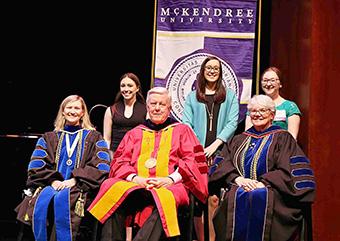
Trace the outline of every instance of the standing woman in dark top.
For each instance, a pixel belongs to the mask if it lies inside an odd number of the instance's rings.
[[[142,94],[141,88],[141,84],[139,78],[135,74],[131,73],[125,73],[120,79],[120,90],[117,94],[115,100],[115,104],[107,108],[104,118],[104,137],[111,151],[115,152],[118,146],[123,138],[125,133],[144,121],[146,118],[146,109],[145,100]]]

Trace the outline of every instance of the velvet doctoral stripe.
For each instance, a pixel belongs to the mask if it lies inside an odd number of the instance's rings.
[[[175,198],[172,192],[167,189],[167,188],[164,187],[159,189],[155,189],[152,192],[155,201],[160,215],[163,227],[167,237],[171,237],[175,236],[180,235],[180,233],[177,216],[177,211]]]
[[[233,239],[236,240],[246,240],[247,229],[249,217],[249,208],[250,192],[245,192],[241,187],[237,189],[236,196],[235,210],[234,217],[234,228]]]
[[[106,220],[118,207],[121,204],[128,194],[137,189],[143,188],[134,183],[125,181],[118,181],[113,179],[109,179],[103,183],[101,189],[101,193],[105,193],[101,196],[98,196],[90,206],[88,210],[93,216],[101,222],[104,223]],[[108,187],[108,190],[103,190]]]
[[[255,190],[251,192],[252,196],[251,204],[250,209],[250,217],[248,225],[247,236],[247,241],[252,241],[263,240],[264,226],[266,218],[267,202],[267,188],[261,188]]]
[[[172,137],[173,127],[170,127],[162,131],[160,135],[156,132],[145,129],[143,129],[143,135],[141,149],[141,154],[138,160],[138,175],[145,178],[152,177],[164,177],[169,175],[169,166],[168,168],[169,160],[169,155],[172,145]],[[157,158],[157,165],[153,168],[149,169],[145,167],[145,162],[150,158]]]
[[[29,164],[27,171],[30,171],[32,169],[38,169],[44,167],[46,163],[44,162],[46,161],[40,160],[32,160]]]
[[[156,177],[165,177],[169,175],[169,155],[172,145],[172,135],[174,127],[170,127],[165,130],[163,130],[161,134],[161,138],[159,144],[159,150],[157,153],[157,160],[158,164],[156,166]]]
[[[46,241],[47,239],[47,217],[48,207],[51,200],[58,192],[54,190],[50,185],[42,190],[36,202],[33,215],[33,232],[36,240],[39,241]]]
[[[66,188],[66,189],[59,191],[57,195],[55,195],[54,200],[54,206],[55,224],[57,237],[57,241],[72,241],[72,228],[70,212],[70,188]]]
[[[47,218],[48,208],[51,201],[54,196],[54,210],[55,222],[57,237],[57,241],[65,241],[72,240],[72,233],[70,211],[70,188],[65,189],[59,192],[54,190],[50,185],[42,190],[37,200],[34,211],[33,216],[33,229],[34,235],[36,240],[40,241],[44,241],[48,240],[47,233]]]
[[[236,200],[234,218],[234,223],[233,240],[238,240],[255,241],[263,239],[264,227],[266,217],[267,209],[267,188],[256,189],[256,190],[249,192],[244,191],[244,189],[240,187],[236,193]]]
[[[147,178],[149,177],[149,169],[145,167],[145,162],[150,158],[151,158],[152,151],[154,150],[155,138],[155,136],[153,132],[151,131],[143,130],[142,144],[141,147],[141,153],[138,160],[138,175],[142,177]]]

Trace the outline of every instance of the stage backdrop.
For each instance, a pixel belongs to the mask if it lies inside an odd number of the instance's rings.
[[[211,55],[217,56],[222,61],[223,77],[225,86],[234,90],[240,101],[240,121],[244,118],[246,111],[246,105],[251,96],[253,69],[253,65],[257,1],[227,0],[156,0],[155,15],[155,32],[154,41],[153,86],[164,86],[168,88],[173,100],[172,114],[177,120],[181,120],[185,100],[190,91],[194,90],[202,61],[207,57]]]

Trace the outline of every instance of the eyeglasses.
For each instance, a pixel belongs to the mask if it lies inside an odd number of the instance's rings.
[[[262,79],[261,82],[263,84],[269,83],[274,84],[276,84],[279,79],[275,79],[273,78],[271,79]]]
[[[250,115],[253,116],[255,116],[258,112],[261,116],[265,116],[269,111],[269,109],[259,109],[255,110],[250,110]]]
[[[205,70],[209,72],[213,71],[214,72],[219,72],[220,70],[220,68],[216,66],[212,67],[214,66],[207,65],[209,66],[205,66]]]

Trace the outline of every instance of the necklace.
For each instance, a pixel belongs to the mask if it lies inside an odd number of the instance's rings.
[[[80,130],[77,134],[79,134],[79,136],[78,141],[74,141],[74,143],[78,143],[77,153],[75,162],[75,168],[78,168],[80,165],[80,160],[82,147],[83,131],[84,130]],[[56,156],[55,160],[56,166],[55,170],[59,170],[59,163],[60,155],[62,147],[62,142],[63,144],[64,137],[66,134],[65,130],[61,132],[59,140],[58,142]],[[70,163],[68,166],[72,164],[72,163],[68,162]],[[70,160],[71,162],[73,161],[71,160]],[[73,151],[74,153],[74,150]],[[71,155],[72,157],[72,154]],[[68,156],[69,158],[69,155]]]
[[[205,102],[205,106],[208,114],[209,120],[209,129],[210,133],[212,131],[213,119],[214,101],[212,104],[211,112],[210,112],[207,104]]]
[[[157,162],[157,159],[153,158],[148,158],[150,159],[147,159],[145,163],[145,167],[148,169],[150,169],[156,166]]]
[[[72,165],[73,162],[72,162],[71,158],[75,149],[76,146],[79,140],[79,134],[78,132],[75,138],[73,144],[72,142],[72,146],[70,146],[69,134],[67,132],[66,134],[66,146],[68,158],[68,161],[65,163],[69,166]]]

